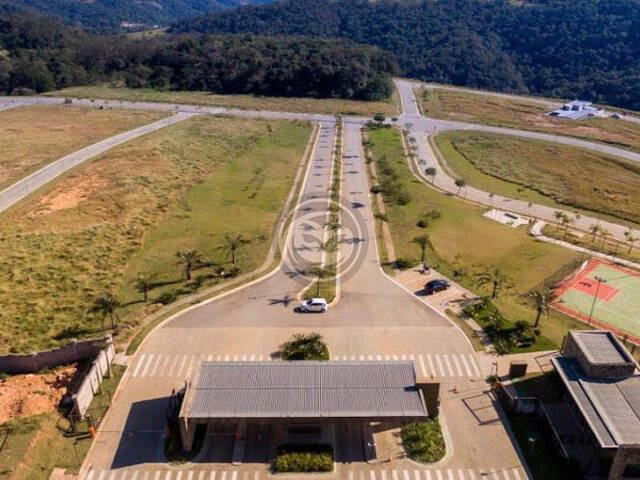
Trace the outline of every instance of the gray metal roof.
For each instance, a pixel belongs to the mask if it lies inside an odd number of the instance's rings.
[[[565,357],[555,357],[552,361],[572,396],[598,440],[603,447],[614,447],[621,444],[640,443],[640,375],[635,374],[630,377],[620,380],[597,379],[586,376],[581,366],[576,360]]]
[[[618,364],[631,362],[631,360],[620,347],[616,340],[610,332],[600,330],[598,331],[573,331],[572,334],[589,360],[593,364]]]
[[[428,415],[421,393],[415,386],[415,374],[412,362],[320,362],[300,361],[296,362],[203,362],[194,386],[194,390],[187,412],[188,418],[281,418],[286,417],[309,418],[327,417],[331,418],[366,417],[424,417]]]

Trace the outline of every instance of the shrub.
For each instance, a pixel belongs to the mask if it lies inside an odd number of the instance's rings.
[[[282,344],[280,347],[279,353],[284,360],[329,360],[329,353],[328,348],[322,336],[319,333],[299,334],[294,335],[292,339]]]
[[[177,295],[175,291],[168,291],[163,293],[156,299],[156,303],[160,303],[164,305],[167,305],[175,301],[177,297]]]
[[[417,223],[416,225],[420,228],[426,228],[429,224],[427,220],[425,219],[420,219]]]
[[[410,268],[414,266],[415,266],[416,262],[414,260],[405,258],[397,258],[395,262],[395,267],[398,269],[402,270]]]
[[[432,463],[438,461],[445,455],[446,449],[439,422],[436,418],[428,421],[411,423],[403,426],[401,432],[402,442],[406,452],[409,457],[415,460],[427,463]]]
[[[328,445],[282,445],[277,448],[276,456],[273,462],[273,469],[275,473],[294,472],[329,472],[333,470],[333,449]]]
[[[398,193],[396,197],[396,202],[400,205],[406,205],[411,202],[411,198],[410,194],[406,191],[403,190]]]

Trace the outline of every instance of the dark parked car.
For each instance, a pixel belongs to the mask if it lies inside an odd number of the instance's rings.
[[[447,290],[451,286],[449,282],[445,280],[441,279],[435,279],[426,283],[425,288],[425,292],[429,295],[439,292]]]

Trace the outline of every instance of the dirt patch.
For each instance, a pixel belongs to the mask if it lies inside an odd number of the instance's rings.
[[[29,374],[12,376],[0,381],[0,424],[18,416],[34,415],[55,410],[63,396],[67,393],[69,383],[76,373],[76,364],[58,369],[54,372],[43,374]]]
[[[57,189],[53,192],[43,197],[39,203],[38,207],[32,215],[37,216],[60,210],[72,208],[77,206],[95,192],[106,187],[108,183],[107,180],[98,174],[93,174],[78,182],[73,180],[66,181]]]

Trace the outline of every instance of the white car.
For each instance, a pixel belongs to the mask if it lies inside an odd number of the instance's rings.
[[[300,311],[305,312],[322,312],[320,313],[326,312],[328,308],[328,304],[324,298],[313,298],[303,302],[300,306]]]

